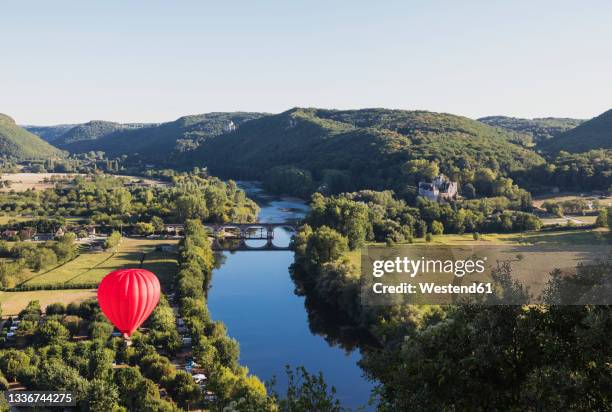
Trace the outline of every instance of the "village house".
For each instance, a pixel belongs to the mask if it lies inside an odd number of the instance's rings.
[[[418,193],[421,196],[433,201],[450,201],[456,199],[458,192],[458,187],[457,182],[450,181],[445,175],[439,175],[431,182],[419,182]]]
[[[14,239],[18,237],[19,232],[15,230],[7,230],[9,229],[2,231],[2,238],[6,240],[10,240]]]

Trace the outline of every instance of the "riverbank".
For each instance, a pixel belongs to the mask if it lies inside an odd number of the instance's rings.
[[[290,276],[288,268],[293,262],[293,251],[257,251],[243,252],[223,252],[223,265],[213,271],[212,284],[208,294],[208,305],[213,318],[221,320],[227,325],[229,335],[239,340],[241,352],[240,361],[264,381],[277,377],[277,388],[282,394],[286,387],[285,365],[304,366],[311,373],[322,372],[327,383],[336,388],[338,398],[344,406],[354,409],[367,404],[373,385],[362,376],[362,372],[357,363],[361,357],[358,351],[348,352],[335,342],[313,332],[313,314],[306,309],[304,297],[295,295],[296,286]],[[273,196],[266,193],[254,182],[239,182],[239,184],[260,206],[259,222],[293,221],[304,216],[308,209],[304,201],[294,198]],[[285,231],[276,235],[275,242],[288,243],[292,234]]]

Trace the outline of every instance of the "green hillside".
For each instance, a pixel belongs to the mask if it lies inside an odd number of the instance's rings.
[[[66,124],[64,125],[44,126],[26,125],[22,125],[21,127],[34,134],[38,136],[44,140],[50,143],[58,139],[71,129],[78,125],[74,124]]]
[[[73,153],[78,153],[92,151],[105,151],[110,157],[124,154],[138,156],[144,160],[164,163],[169,161],[180,154],[197,148],[205,139],[222,134],[246,121],[264,116],[260,113],[251,113],[235,112],[233,113],[213,113],[181,117],[176,121],[154,125],[144,125],[140,127],[128,127],[115,123],[105,122],[95,128],[89,127],[88,139],[83,138],[77,139],[73,138],[75,130],[69,132],[58,146]]]
[[[552,117],[528,119],[503,116],[488,116],[477,120],[488,125],[501,128],[509,131],[514,132],[528,136],[534,143],[539,144],[548,140],[564,132],[576,127],[585,121],[581,119],[563,118],[556,118]]]
[[[579,153],[597,149],[612,149],[612,109],[590,120],[583,123],[577,127],[559,135],[541,145],[541,148],[546,151],[552,153],[563,151],[574,153]]]
[[[63,148],[72,143],[83,141],[100,139],[120,130],[124,129],[124,126],[118,123],[105,121],[90,121],[90,122],[73,127],[60,137],[54,141],[54,145]]]
[[[196,150],[184,156],[186,165],[207,165],[213,174],[242,178],[263,178],[273,168],[279,166],[293,166],[311,174],[315,181],[342,180],[357,187],[382,188],[397,188],[408,181],[402,168],[408,160],[421,159],[438,162],[441,171],[449,175],[457,175],[484,165],[505,174],[543,163],[543,159],[535,153],[511,142],[512,136],[503,131],[464,117],[430,112],[375,109],[344,111],[296,108],[280,114],[266,117],[244,123],[236,132],[206,141]]]
[[[41,159],[60,156],[62,155],[61,151],[47,143],[37,136],[18,126],[12,118],[4,114],[0,114],[0,157],[7,158],[12,160],[33,159]]]

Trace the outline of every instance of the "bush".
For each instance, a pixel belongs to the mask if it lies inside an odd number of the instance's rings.
[[[433,240],[433,236],[432,233],[427,233],[425,237],[426,242],[431,242]]]
[[[476,232],[473,232],[472,237],[474,238],[472,239],[476,241],[480,240],[480,233]]]
[[[121,239],[121,235],[118,231],[113,231],[106,240],[104,244],[104,248],[106,249],[110,249],[115,247],[119,244]]]
[[[56,303],[52,303],[47,306],[45,311],[47,315],[62,315],[66,313],[66,306],[62,303],[58,302]]]
[[[105,340],[109,338],[114,329],[114,328],[110,323],[104,322],[91,322],[89,329],[89,334],[93,340],[99,339],[103,339]]]
[[[434,220],[431,225],[431,231],[433,235],[442,235],[444,231],[444,227],[442,223],[438,221]]]
[[[3,391],[8,390],[9,386],[9,383],[7,379],[1,374],[0,375],[0,391]]]

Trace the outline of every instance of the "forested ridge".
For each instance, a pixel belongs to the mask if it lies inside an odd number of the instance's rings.
[[[598,149],[612,149],[612,110],[609,110],[592,119],[581,124],[575,128],[567,131],[550,140],[540,146],[545,151],[553,153],[557,153],[562,151],[578,153]]]
[[[95,121],[74,127],[54,141],[58,146],[72,153],[104,152],[107,158],[120,158],[127,162],[187,170],[193,167],[207,167],[212,174],[228,178],[263,180],[270,191],[297,195],[306,198],[316,191],[330,194],[363,189],[393,190],[397,193],[414,192],[417,183],[413,172],[417,167],[438,171],[458,182],[461,190],[468,184],[476,187],[477,175],[491,173],[496,178],[510,178],[521,187],[535,193],[550,191],[556,187],[562,190],[594,189],[605,190],[612,184],[610,168],[612,129],[609,111],[589,121],[564,118],[519,119],[494,115],[476,120],[445,113],[382,109],[334,110],[311,108],[295,108],[279,114],[235,112],[186,116],[169,123],[123,125],[116,123]]]
[[[477,120],[483,123],[517,133],[519,136],[523,136],[524,141],[534,144],[541,144],[555,137],[564,132],[576,127],[585,121],[581,119],[548,117],[528,119],[503,116],[486,116]]]
[[[102,151],[111,156],[128,155],[151,162],[169,164],[181,153],[192,150],[199,146],[205,139],[222,134],[226,130],[231,129],[231,124],[238,125],[245,121],[258,118],[262,115],[258,113],[232,112],[234,113],[210,113],[201,115],[185,116],[171,122],[147,125],[122,125],[106,122],[93,122],[71,130],[56,141],[60,147],[73,153],[80,153],[92,151]]]
[[[502,131],[463,117],[446,114],[379,109],[368,109],[353,111],[339,111],[297,108],[286,112],[245,123],[234,132],[206,142],[196,150],[185,155],[186,164],[206,164],[213,174],[243,178],[275,179],[275,174],[299,173],[304,180],[293,185],[302,188],[306,185],[323,186],[324,190],[334,193],[364,188],[401,190],[403,186],[414,183],[407,175],[404,164],[412,160],[424,160],[438,165],[440,171],[450,176],[461,174],[465,170],[473,170],[478,166],[489,167],[506,175],[543,164],[545,160],[536,153],[512,142],[512,137]]]
[[[0,157],[13,160],[38,159],[46,159],[56,157],[62,157],[63,155],[60,150],[52,146],[37,136],[18,126],[12,118],[6,115],[0,113]]]

